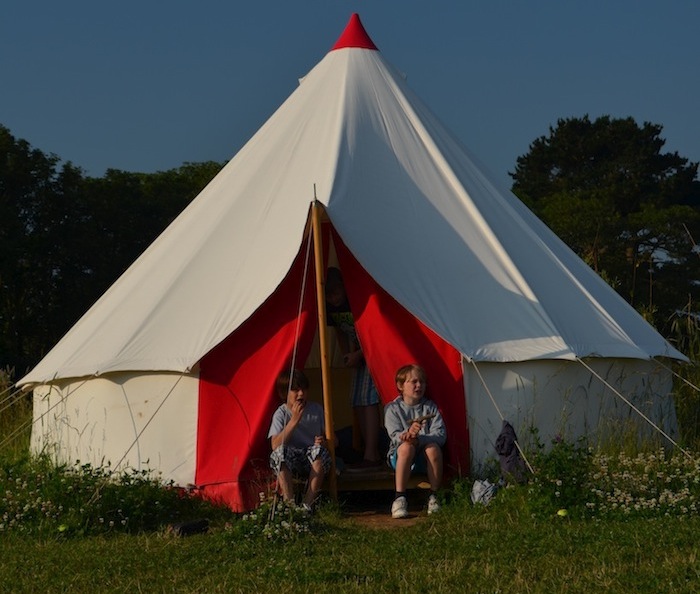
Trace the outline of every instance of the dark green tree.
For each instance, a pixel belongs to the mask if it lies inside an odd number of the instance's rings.
[[[0,364],[16,368],[21,374],[29,363],[27,354],[41,349],[52,332],[49,321],[55,293],[54,242],[70,214],[62,203],[66,194],[72,192],[71,183],[80,183],[81,173],[69,163],[59,167],[59,159],[31,147],[26,141],[15,139],[5,127],[0,126]]]
[[[74,249],[74,257],[82,262],[81,268],[89,273],[91,278],[88,305],[98,298],[136,259],[220,170],[222,164],[213,162],[195,164],[188,163],[176,169],[150,174],[128,172],[111,169],[101,178],[91,178],[86,181],[86,191],[89,202],[89,225],[83,230],[81,246]],[[81,314],[86,304],[81,302]]]
[[[0,126],[0,368],[10,367],[19,377],[38,361],[201,190],[222,166],[218,163],[186,164],[174,170],[149,174],[110,170],[101,178],[87,178],[80,169],[31,147],[26,141],[14,138],[7,128]]]
[[[651,123],[637,124],[633,118],[616,119],[605,116],[592,121],[586,116],[580,118],[560,119],[547,135],[537,139],[530,145],[528,153],[518,158],[515,171],[510,174],[514,181],[513,190],[542,220],[627,300],[661,328],[689,303],[697,303],[700,274],[700,258],[692,238],[700,236],[700,183],[697,178],[698,166],[675,153],[662,152],[666,141],[661,137],[662,127]]]

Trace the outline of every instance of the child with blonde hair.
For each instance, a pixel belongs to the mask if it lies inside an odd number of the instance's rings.
[[[441,485],[443,474],[443,456],[442,449],[446,440],[446,431],[444,422],[437,404],[425,396],[427,384],[425,371],[419,365],[411,364],[402,367],[396,372],[395,381],[400,395],[385,407],[385,427],[389,435],[390,445],[387,457],[388,463],[395,471],[395,497],[391,510],[393,518],[404,518],[408,516],[408,503],[406,490],[412,470],[426,472],[431,488],[428,504],[428,515],[439,511],[440,506],[437,497],[437,492]]]

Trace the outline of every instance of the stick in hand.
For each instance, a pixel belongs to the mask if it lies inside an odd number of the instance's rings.
[[[436,416],[434,412],[430,414],[426,414],[410,420],[409,424],[418,423],[422,424],[423,422]]]

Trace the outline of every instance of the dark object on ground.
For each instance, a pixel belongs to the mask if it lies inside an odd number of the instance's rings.
[[[196,534],[204,533],[208,531],[209,523],[208,519],[200,519],[196,520],[174,524],[169,527],[169,531],[173,534],[181,537],[190,536]]]
[[[496,451],[499,455],[502,478],[507,482],[514,480],[518,483],[524,482],[525,478],[525,465],[516,444],[517,440],[517,436],[513,427],[508,421],[503,420],[502,425],[502,429],[496,441],[495,446]]]

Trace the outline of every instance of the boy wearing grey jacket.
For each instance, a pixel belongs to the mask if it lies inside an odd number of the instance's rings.
[[[444,422],[437,406],[433,401],[425,397],[426,381],[425,371],[419,366],[413,364],[401,367],[397,372],[395,378],[399,396],[385,407],[385,427],[389,435],[390,445],[387,457],[388,463],[395,471],[395,499],[392,505],[392,518],[404,518],[408,516],[408,504],[406,494],[406,489],[411,470],[426,472],[431,486],[431,493],[428,504],[428,514],[439,511],[439,503],[436,495],[442,481],[443,471],[443,459],[442,448],[446,440],[446,432]]]

